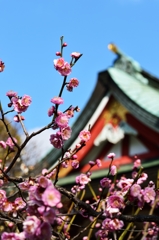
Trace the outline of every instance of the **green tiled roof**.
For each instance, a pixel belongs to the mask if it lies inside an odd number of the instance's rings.
[[[137,72],[132,75],[116,67],[112,67],[108,69],[108,71],[114,81],[123,92],[133,101],[142,108],[148,112],[152,114],[157,117],[159,117],[159,90],[149,85],[149,81],[148,79],[143,77],[139,72]]]

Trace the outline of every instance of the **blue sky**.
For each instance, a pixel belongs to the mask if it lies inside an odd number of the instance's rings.
[[[17,91],[20,96],[24,94],[32,95],[32,104],[24,115],[26,119],[25,123],[28,130],[48,124],[50,120],[47,115],[47,110],[51,106],[50,99],[58,94],[62,81],[62,77],[55,70],[53,66],[53,61],[56,57],[55,52],[60,50],[60,36],[64,35],[64,41],[68,42],[68,47],[64,49],[64,58],[70,62],[70,52],[77,51],[83,53],[82,57],[74,68],[70,77],[77,77],[81,84],[71,93],[65,90],[64,97],[65,103],[63,110],[72,104],[74,106],[78,105],[82,110],[89,98],[95,86],[98,72],[104,70],[111,65],[115,57],[112,53],[108,51],[107,46],[110,42],[114,42],[122,50],[140,63],[143,68],[156,76],[159,76],[159,31],[158,27],[159,19],[159,0],[101,0],[97,1],[89,0],[69,0],[65,1],[43,0],[24,0],[8,1],[0,0],[0,13],[1,19],[0,42],[0,59],[5,62],[6,67],[4,72],[0,74],[0,99],[5,110],[7,110],[8,99],[5,95],[8,90],[12,90]]]

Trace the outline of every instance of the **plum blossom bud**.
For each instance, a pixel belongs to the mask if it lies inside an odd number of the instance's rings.
[[[60,52],[56,52],[56,56],[61,56],[61,53]]]
[[[95,161],[97,166],[100,167],[102,166],[101,160],[100,159],[96,159],[96,161]]]
[[[8,103],[8,106],[9,108],[12,107],[13,103]]]
[[[77,159],[77,155],[75,153],[72,157],[73,160]]]
[[[112,165],[110,169],[110,172],[112,176],[115,176],[117,172],[117,169],[115,165]]]
[[[66,87],[69,92],[72,92],[73,91],[73,87],[71,85],[67,84]]]
[[[65,44],[64,42],[62,46],[64,47],[68,46],[67,45],[66,41]]]
[[[15,115],[13,119],[15,122],[20,122],[20,119],[22,121],[26,119],[24,118],[26,117],[22,116]]]
[[[92,173],[88,171],[86,174],[89,178],[92,174]]]
[[[69,109],[66,111],[66,113],[68,117],[68,118],[72,118],[74,115],[74,108],[73,107]]]
[[[0,146],[5,149],[7,145],[6,144],[4,141],[0,141]]]
[[[54,106],[53,106],[49,108],[48,111],[48,116],[50,117],[54,114],[55,108]]]
[[[110,153],[106,156],[110,159],[114,159],[115,155],[115,153]]]
[[[63,161],[65,162],[61,162],[63,163],[61,164],[63,168],[68,168],[69,164],[69,161]]]
[[[134,168],[139,168],[141,165],[141,161],[142,160],[138,159],[134,162]]]
[[[71,166],[75,169],[77,169],[79,166],[79,161],[78,160],[74,160],[71,162]]]
[[[3,63],[0,59],[0,72],[3,72],[5,67],[4,62]]]
[[[76,145],[76,149],[80,148],[81,146],[81,144],[79,143],[77,144]]]
[[[51,102],[58,105],[63,104],[64,100],[60,97],[55,97],[51,99]]]
[[[93,161],[89,161],[89,164],[92,168],[95,164],[95,162]]]

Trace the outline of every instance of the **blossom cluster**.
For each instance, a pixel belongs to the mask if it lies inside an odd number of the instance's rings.
[[[13,143],[17,143],[17,140],[14,138],[9,137],[6,141],[1,140],[0,142],[0,146],[5,149],[7,146],[8,146],[12,151],[15,144]]]
[[[14,112],[15,110],[18,114],[22,114],[21,113],[26,111],[30,105],[32,101],[31,97],[28,95],[24,95],[23,97],[19,97],[17,93],[13,91],[8,91],[6,94],[6,96],[8,96],[10,100],[10,104],[9,102],[8,106],[11,107],[13,106]]]
[[[20,234],[14,233],[8,233],[4,232],[1,237],[2,240],[13,239],[22,240],[27,239],[34,240],[47,239],[45,240],[51,239],[52,232],[51,229],[51,225],[55,223],[56,219],[56,215],[58,211],[62,206],[61,199],[61,195],[57,189],[54,186],[51,180],[44,176],[39,176],[36,181],[30,180],[24,182],[18,185],[22,191],[27,191],[29,194],[27,202],[27,205],[22,198],[16,198],[13,203],[8,201],[6,195],[5,191],[0,190],[0,210],[16,216],[15,214],[19,214],[19,210],[20,211],[25,209],[26,213],[26,218],[23,223],[23,230]]]
[[[99,191],[96,193],[91,185],[93,172],[92,170],[95,165],[100,168],[103,162],[99,159],[93,159],[88,162],[89,168],[87,172],[80,172],[75,178],[75,184],[70,191],[58,186],[57,185],[60,170],[60,167],[67,168],[71,165],[73,169],[79,168],[78,153],[87,143],[91,138],[91,134],[90,130],[82,130],[79,134],[79,141],[75,146],[65,150],[64,144],[71,136],[72,130],[69,125],[69,121],[79,109],[78,107],[70,107],[62,112],[58,109],[63,102],[62,93],[65,86],[68,91],[72,92],[74,88],[78,86],[79,82],[77,78],[71,78],[67,83],[67,77],[72,73],[72,68],[83,54],[76,52],[71,52],[71,59],[70,63],[66,62],[63,57],[63,48],[67,46],[67,43],[63,43],[63,36],[61,39],[61,51],[55,53],[59,58],[54,60],[54,67],[64,78],[60,92],[58,96],[51,98],[52,105],[48,111],[48,116],[51,117],[51,122],[40,131],[43,131],[50,127],[54,132],[50,136],[50,143],[57,149],[62,149],[62,157],[50,170],[44,169],[38,176],[23,178],[12,177],[9,170],[14,167],[14,163],[19,160],[22,150],[27,143],[36,133],[30,136],[26,134],[26,140],[19,146],[16,139],[12,136],[7,127],[6,128],[9,136],[6,141],[3,138],[0,142],[1,150],[7,149],[7,154],[2,162],[0,158],[0,206],[1,220],[4,220],[6,229],[1,234],[1,240],[32,240],[71,239],[71,231],[74,226],[83,229],[82,224],[73,224],[76,215],[80,215],[85,219],[90,222],[84,229],[88,231],[88,236],[84,236],[83,240],[91,239],[93,229],[94,229],[96,238],[100,240],[116,239],[120,239],[120,235],[122,231],[128,232],[127,226],[125,222],[121,217],[132,207],[137,212],[141,211],[146,206],[153,210],[159,207],[159,193],[153,181],[147,182],[149,176],[143,171],[140,159],[138,159],[134,162],[132,174],[129,178],[124,175],[118,178],[118,168],[112,163],[115,157],[115,153],[108,154],[110,165],[104,176],[99,182]],[[13,120],[21,123],[24,132],[26,133],[21,121],[25,119],[20,114],[26,111],[32,102],[31,96],[27,95],[19,97],[17,93],[13,91],[8,91],[7,95],[10,101],[7,107],[13,107],[12,111],[17,112]],[[156,239],[159,233],[158,219],[155,224],[154,220],[150,224],[144,223],[144,230],[140,235],[143,240]],[[9,167],[6,163],[6,159],[11,152],[14,153],[14,146],[18,149]],[[1,121],[7,126],[4,116],[5,114],[1,107],[0,111],[2,116]],[[0,73],[4,70],[5,64],[0,60]],[[62,199],[62,195],[70,200],[70,204],[68,208],[66,207],[67,201]],[[85,197],[88,188],[93,197]],[[83,230],[78,230],[79,238]],[[16,190],[12,192],[13,185]],[[74,236],[77,240],[78,235]]]

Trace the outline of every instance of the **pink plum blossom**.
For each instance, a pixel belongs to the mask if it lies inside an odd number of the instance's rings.
[[[45,210],[43,214],[43,219],[48,222],[52,224],[53,224],[56,216],[55,211],[55,209],[48,207],[46,208],[45,209]]]
[[[148,176],[147,174],[143,172],[140,176],[138,180],[137,179],[137,184],[141,184],[145,181],[147,180]]]
[[[90,141],[91,135],[90,131],[86,130],[84,130],[80,132],[79,136],[82,141],[87,142],[89,139]]]
[[[38,179],[38,183],[40,187],[45,188],[46,188],[52,184],[52,182],[47,178],[43,176],[40,176]]]
[[[42,196],[42,200],[46,206],[53,207],[57,205],[60,201],[61,199],[61,195],[57,189],[52,186],[51,186],[47,188],[46,189],[43,193]]]
[[[62,148],[64,143],[62,138],[61,135],[60,136],[57,132],[56,134],[51,134],[50,137],[50,142],[54,147],[60,149],[58,148]]]
[[[6,200],[3,204],[3,210],[6,212],[11,212],[13,208],[13,204],[11,202],[7,201]]]
[[[24,105],[22,105],[21,101],[22,100],[16,97],[12,97],[11,101],[12,101],[14,109],[16,112],[21,113],[26,111],[28,107]]]
[[[79,168],[79,161],[78,160],[74,160],[71,162],[71,166],[75,169]]]
[[[73,91],[73,88],[78,86],[79,84],[79,82],[77,78],[71,78],[69,82],[66,86],[68,91]]]
[[[64,102],[63,98],[59,97],[55,97],[51,99],[51,102],[58,105],[65,103]]]
[[[22,105],[27,107],[30,106],[30,105],[32,101],[31,97],[28,95],[24,95],[21,100],[21,103]]]
[[[108,178],[104,178],[100,180],[100,184],[102,188],[109,188],[111,183],[111,180]]]
[[[0,141],[0,146],[5,149],[7,146],[5,142],[4,141]]]
[[[58,70],[61,75],[64,76],[68,76],[71,72],[72,71],[71,68],[70,64],[66,62],[65,62],[63,67],[62,68]]]
[[[140,194],[141,188],[141,186],[137,184],[133,184],[130,189],[130,192],[131,196],[136,197]]]
[[[14,201],[15,206],[16,210],[22,209],[25,208],[26,204],[21,197],[17,197]]]
[[[118,186],[121,190],[122,189],[123,192],[128,191],[130,187],[134,181],[133,179],[129,179],[122,177],[124,178],[121,178],[117,184],[117,188]]]
[[[69,119],[67,115],[63,113],[60,113],[62,114],[58,114],[60,115],[56,117],[55,122],[58,126],[63,128],[66,127],[67,127]]]
[[[25,94],[22,98],[14,97],[11,98],[11,102],[13,103],[14,110],[19,113],[25,112],[31,103],[32,101],[30,96],[26,95]]]
[[[1,240],[25,240],[25,236],[24,232],[18,233],[14,233],[10,232],[12,233],[3,232],[1,236]]]
[[[142,192],[143,197],[144,201],[148,203],[152,201],[154,201],[156,194],[153,188],[149,187],[146,187]]]
[[[103,228],[108,230],[115,231],[113,230],[118,230],[122,228],[123,228],[124,224],[124,222],[118,219],[112,219],[106,218],[102,223]]]
[[[82,173],[81,175],[80,173],[80,175],[76,177],[76,183],[78,184],[85,185],[92,180],[87,176],[87,175]]]
[[[9,137],[6,142],[6,145],[10,147],[12,150],[14,146],[15,145],[10,137]],[[14,138],[13,138],[15,142],[16,144],[17,142],[18,141]]]
[[[41,223],[40,218],[39,220],[36,216],[32,215],[33,216],[28,216],[23,223],[23,229],[26,237],[30,239],[35,239],[36,234],[37,236],[38,227],[39,227]]]
[[[60,59],[55,59],[54,62],[54,66],[57,71],[63,76],[68,76],[71,72],[71,67],[69,63],[64,61],[64,59],[62,58],[58,58]]]
[[[106,201],[107,202],[107,206],[112,208],[116,208],[120,209],[125,207],[124,200],[125,199],[121,196],[117,195],[111,195],[113,196],[109,196]]]
[[[72,52],[71,55],[72,57],[78,59],[82,54],[78,52]]]
[[[68,126],[61,129],[61,136],[63,140],[67,140],[71,137],[71,133],[72,131],[70,127]]]
[[[6,95],[7,96],[11,99],[13,97],[17,97],[18,96],[17,92],[15,92],[11,90],[7,92]]]
[[[69,82],[69,85],[73,87],[77,87],[79,84],[79,82],[77,78],[71,78]]]
[[[63,67],[65,62],[63,58],[58,58],[60,59],[55,59],[54,62],[54,66],[56,70],[61,69],[61,67]]]

